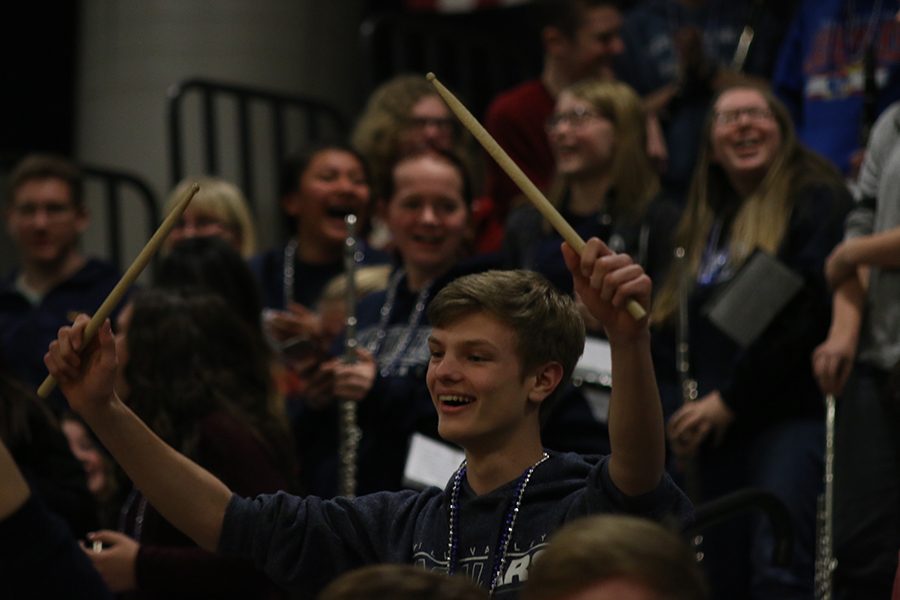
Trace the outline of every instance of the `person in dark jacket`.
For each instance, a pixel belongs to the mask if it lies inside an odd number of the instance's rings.
[[[710,572],[715,597],[808,597],[812,596],[816,496],[822,483],[823,399],[814,380],[809,355],[828,333],[830,305],[823,269],[828,252],[841,240],[843,220],[850,206],[850,196],[838,172],[824,160],[798,143],[787,110],[768,90],[751,86],[726,88],[717,98],[704,128],[704,143],[675,243],[683,252],[658,294],[654,318],[660,325],[658,343],[654,344],[664,404],[679,407],[668,422],[669,442],[676,456],[684,462],[694,461],[700,476],[685,487],[694,488],[695,501],[712,499],[741,487],[752,486],[771,491],[787,505],[795,531],[792,565],[786,568],[771,565],[773,534],[765,525],[731,521],[729,531],[711,530],[704,535],[705,563]],[[730,334],[729,319],[713,318],[715,303],[724,299],[743,273],[752,293],[730,298],[744,312],[731,320],[746,324],[769,305],[782,307],[758,325],[759,334],[745,337]],[[778,300],[770,294],[753,309],[749,303],[763,293],[767,280],[781,273],[796,284],[797,293]],[[757,250],[771,257],[764,270],[740,271]]]
[[[0,370],[0,437],[15,461],[19,470],[27,480],[32,493],[41,499],[43,506],[60,517],[68,526],[73,536],[80,539],[99,525],[98,504],[89,489],[86,473],[70,449],[67,440],[58,423],[41,398],[18,381]]]
[[[65,523],[60,517],[47,509],[45,504],[32,491],[25,477],[14,460],[4,441],[0,438],[0,579],[3,583],[4,596],[10,598],[70,598],[74,600],[112,600],[112,595]]]
[[[679,214],[678,207],[660,194],[660,180],[646,152],[646,120],[641,98],[625,83],[587,79],[567,87],[558,96],[553,113],[546,122],[547,134],[556,164],[556,177],[548,197],[583,240],[596,235],[615,251],[630,254],[654,280],[661,280],[672,254],[671,229]],[[504,257],[509,267],[532,269],[542,273],[563,291],[571,292],[572,282],[558,248],[563,239],[531,204],[515,208],[508,218],[504,240]]]
[[[401,158],[393,168],[383,215],[394,240],[397,260],[386,289],[364,298],[357,309],[357,361],[350,365],[337,358],[323,365],[312,385],[314,391],[295,420],[295,431],[303,466],[304,492],[328,498],[338,493],[338,401],[357,401],[362,436],[358,457],[357,493],[403,489],[403,474],[411,438],[416,432],[436,438],[437,417],[424,381],[429,354],[427,342],[431,327],[426,317],[427,306],[441,288],[459,275],[478,269],[481,263],[466,261],[471,230],[471,186],[463,163],[453,154],[426,149]]]
[[[351,214],[356,216],[361,239],[367,230],[372,207],[370,178],[366,162],[358,152],[343,144],[324,143],[311,146],[288,158],[283,164],[280,185],[281,206],[290,226],[290,239],[282,246],[268,250],[252,258],[249,264],[259,283],[263,308],[263,322],[266,333],[280,351],[284,369],[278,374],[279,386],[288,398],[303,394],[312,374],[327,354],[327,341],[317,306],[325,286],[343,271],[343,252],[348,232],[345,217]],[[387,262],[387,255],[360,242],[358,249],[359,263],[376,264]],[[304,352],[297,352],[298,344]]]
[[[202,293],[181,293],[152,289],[140,292],[120,320],[119,354],[124,366],[116,388],[135,412],[143,417],[154,432],[235,489],[251,494],[291,489],[292,452],[286,428],[274,411],[268,353],[264,351],[262,338],[234,312],[221,296]],[[91,553],[90,557],[112,591],[136,598],[218,597],[222,598],[271,597],[278,590],[248,562],[215,556],[195,545],[168,522],[142,492],[141,486],[134,486],[120,510],[119,531],[102,530],[89,534],[90,541],[103,543],[102,551]]]
[[[117,270],[110,264],[85,256],[79,247],[80,239],[90,223],[85,203],[81,170],[68,160],[54,155],[33,154],[25,157],[10,174],[8,195],[4,213],[7,228],[21,264],[0,282],[0,362],[17,378],[36,389],[47,375],[42,360],[46,347],[61,326],[68,324],[78,312],[94,313],[120,278]],[[48,400],[49,407],[57,415],[66,405],[61,393],[55,392]]]

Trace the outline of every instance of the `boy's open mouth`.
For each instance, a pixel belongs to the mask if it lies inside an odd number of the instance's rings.
[[[443,395],[439,397],[439,401],[443,404],[449,406],[461,406],[469,404],[474,402],[474,398],[469,396],[455,395]]]

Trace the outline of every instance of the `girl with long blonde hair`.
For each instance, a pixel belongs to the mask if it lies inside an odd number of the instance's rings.
[[[703,144],[676,239],[679,256],[659,292],[652,316],[657,326],[655,357],[663,401],[670,410],[681,404],[668,421],[669,446],[681,463],[695,463],[698,476],[688,481],[699,501],[708,500],[743,487],[759,487],[776,495],[789,510],[795,535],[792,562],[786,569],[772,566],[769,561],[774,543],[771,532],[762,526],[734,525],[730,531],[714,530],[705,535],[704,550],[716,597],[794,597],[795,593],[812,597],[816,496],[822,481],[823,402],[812,372],[809,356],[828,331],[830,310],[829,296],[823,273],[824,260],[842,237],[842,223],[851,201],[836,168],[798,143],[787,110],[768,90],[744,84],[720,92],[706,121]],[[709,313],[756,250],[768,254],[796,275],[800,291],[785,299],[770,320],[761,320],[761,333],[750,339],[734,340]],[[745,310],[740,322],[750,322],[764,310],[748,311],[749,296],[730,298]],[[750,287],[758,291],[770,276],[768,271]]]

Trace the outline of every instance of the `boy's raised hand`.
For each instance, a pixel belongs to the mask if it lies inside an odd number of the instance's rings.
[[[54,377],[73,410],[82,415],[107,402],[114,392],[117,364],[115,342],[108,318],[98,329],[96,337],[85,348],[84,341],[84,331],[90,320],[87,315],[81,314],[75,320],[72,326],[60,328],[57,339],[51,343],[43,360],[50,374]]]
[[[613,253],[599,238],[590,238],[579,256],[566,242],[561,245],[565,262],[573,276],[574,288],[582,302],[594,317],[598,319],[606,331],[607,336],[611,341],[619,339],[626,340],[647,334],[648,317],[637,320],[626,310],[626,302],[633,298],[649,313],[652,284],[642,267],[634,262],[629,255]]]

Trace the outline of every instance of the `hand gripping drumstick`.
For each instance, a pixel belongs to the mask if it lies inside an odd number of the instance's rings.
[[[439,94],[459,120],[514,182],[535,207],[573,249],[580,254],[586,244],[578,234],[541,192],[461,102],[439,81],[433,73],[429,73],[425,76],[434,86]],[[636,321],[644,318],[646,313],[642,306],[632,298],[626,302],[626,309]]]
[[[94,314],[84,331],[83,341],[85,345],[91,341],[99,328],[122,298],[127,290],[136,280],[159,249],[162,243],[171,231],[198,190],[200,186],[194,183],[176,205],[172,211],[163,221],[159,227],[110,293]],[[56,384],[56,380],[52,375],[48,375],[37,390],[38,395],[42,398],[46,398],[53,390]]]

